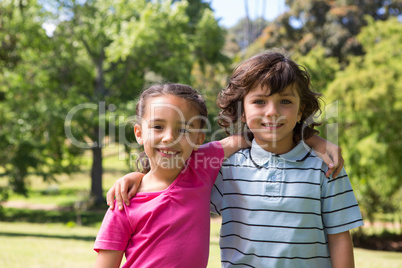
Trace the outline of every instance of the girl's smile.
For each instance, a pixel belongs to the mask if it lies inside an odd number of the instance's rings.
[[[174,179],[182,169],[193,150],[197,150],[198,146],[203,143],[205,135],[200,129],[200,123],[198,111],[192,107],[191,102],[179,97],[168,94],[152,97],[148,100],[145,107],[145,111],[140,124],[135,125],[135,133],[138,143],[144,146],[144,150],[150,161],[151,171],[154,175],[161,174],[167,175]]]
[[[178,155],[179,155],[179,151],[175,150],[167,149],[157,148],[159,149],[155,149],[164,157],[174,157]]]

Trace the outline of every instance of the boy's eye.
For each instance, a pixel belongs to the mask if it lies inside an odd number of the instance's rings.
[[[291,101],[284,99],[286,100],[281,100],[281,103],[284,104],[288,104],[293,103]]]
[[[180,131],[178,132],[183,133],[189,133],[189,130],[185,128],[182,128],[178,130]]]
[[[163,127],[159,125],[155,125],[151,127],[158,130],[162,130],[163,128]]]

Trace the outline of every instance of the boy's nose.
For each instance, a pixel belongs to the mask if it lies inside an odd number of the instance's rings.
[[[280,116],[277,105],[274,103],[268,103],[265,108],[265,116],[268,117],[278,117]]]

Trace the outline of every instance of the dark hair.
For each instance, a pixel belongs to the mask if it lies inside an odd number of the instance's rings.
[[[320,110],[320,105],[318,99],[322,95],[313,91],[310,81],[310,77],[305,67],[299,65],[282,54],[275,52],[266,52],[254,56],[242,62],[234,71],[230,77],[227,87],[220,92],[217,100],[217,104],[222,110],[219,115],[220,117],[218,121],[219,125],[225,128],[227,133],[229,128],[238,123],[244,109],[243,104],[244,98],[251,89],[258,85],[264,88],[270,89],[270,95],[282,92],[289,86],[294,85],[300,97],[300,105],[302,113],[301,123],[297,123],[294,129],[293,138],[296,143],[303,139],[319,133],[314,127],[320,125],[319,123],[311,122],[310,117]],[[253,134],[247,130],[247,136],[250,141],[254,138]],[[240,132],[245,134],[244,125],[242,125]]]
[[[147,102],[150,98],[162,95],[173,95],[184,99],[191,102],[193,107],[198,111],[200,120],[200,129],[206,125],[207,119],[207,108],[205,102],[200,94],[196,90],[191,87],[187,85],[175,83],[167,83],[163,84],[155,84],[144,90],[140,96],[136,106],[136,113],[139,124],[144,114],[144,113]],[[146,173],[150,171],[150,167],[149,160],[147,156],[143,150],[138,158],[136,162],[137,170],[141,171],[142,173]]]

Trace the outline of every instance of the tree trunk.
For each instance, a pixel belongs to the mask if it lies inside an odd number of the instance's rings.
[[[102,177],[103,172],[102,161],[102,148],[98,146],[92,148],[93,156],[93,160],[91,172],[91,195],[93,196],[95,204],[99,204],[104,203],[105,200],[103,196]]]
[[[105,103],[101,101],[105,99],[106,92],[104,84],[104,74],[103,67],[104,53],[103,49],[99,58],[95,62],[96,66],[95,89],[95,99],[99,101],[99,109],[98,114],[99,120],[97,125],[94,129],[94,141],[97,141],[92,149],[93,155],[93,160],[91,174],[91,195],[94,199],[94,204],[99,205],[105,202],[105,198],[103,197],[102,174],[103,176],[102,153],[103,141],[105,134],[104,132],[105,128],[105,122],[104,118],[102,118],[105,114]]]
[[[250,45],[251,38],[250,35],[251,34],[250,27],[250,20],[248,6],[248,0],[244,0],[245,8],[245,23],[243,28],[244,34],[245,47],[242,49],[244,49]]]

